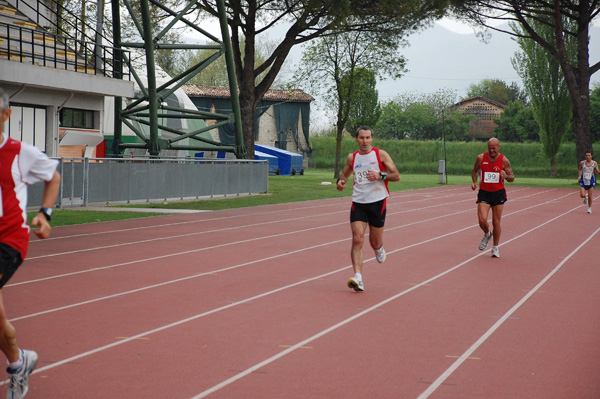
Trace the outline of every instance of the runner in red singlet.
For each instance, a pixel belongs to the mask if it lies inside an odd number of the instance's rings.
[[[506,191],[504,185],[505,180],[509,182],[514,182],[514,175],[509,160],[503,155],[499,153],[500,144],[498,139],[493,138],[488,141],[488,151],[477,156],[472,172],[472,190],[476,190],[478,186],[478,176],[480,180],[479,191],[477,197],[479,226],[483,230],[484,234],[479,246],[479,250],[485,250],[491,237],[493,237],[492,257],[500,258],[498,248],[501,232],[501,218],[504,204],[507,200]],[[490,208],[492,211],[492,218],[493,234],[489,228],[488,219]]]

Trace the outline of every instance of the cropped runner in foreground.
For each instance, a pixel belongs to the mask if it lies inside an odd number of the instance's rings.
[[[496,258],[500,257],[498,248],[501,234],[501,220],[504,204],[507,200],[506,190],[504,184],[505,180],[513,183],[515,178],[509,160],[499,152],[500,146],[499,139],[493,138],[488,141],[488,151],[477,156],[472,172],[472,190],[476,190],[478,185],[478,176],[480,179],[479,190],[477,194],[477,207],[479,226],[484,231],[484,236],[479,244],[479,248],[482,252],[487,248],[489,240],[493,237],[493,244],[491,256]],[[487,221],[490,209],[492,210],[492,220],[493,232],[489,230],[489,225]]]
[[[49,223],[60,186],[60,175],[55,171],[59,161],[49,159],[46,155],[33,146],[10,138],[3,133],[5,122],[9,119],[11,112],[8,95],[0,88],[0,269],[0,349],[5,354],[9,364],[7,369],[10,379],[10,384],[7,395],[8,399],[23,399],[29,390],[29,376],[37,364],[38,356],[34,351],[20,349],[17,344],[16,331],[9,321],[5,311],[2,293],[2,288],[10,279],[26,257],[30,233],[30,229],[27,223],[27,185],[43,181],[45,182],[41,209],[33,219],[31,224],[40,228],[33,231],[40,238],[47,238],[50,234],[51,228]]]
[[[350,217],[352,236],[351,258],[355,275],[347,281],[348,286],[356,291],[364,291],[364,285],[362,277],[363,255],[362,249],[366,230],[369,225],[369,242],[374,251],[378,262],[383,263],[386,258],[386,253],[383,247],[383,235],[386,213],[386,200],[389,196],[388,181],[400,181],[400,174],[388,153],[371,145],[374,138],[372,129],[367,126],[357,128],[356,137],[359,150],[348,155],[344,168],[337,182],[337,190],[341,191],[346,187],[346,183],[352,172],[354,176],[354,180]]]

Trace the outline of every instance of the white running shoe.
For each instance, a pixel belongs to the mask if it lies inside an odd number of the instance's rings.
[[[23,364],[19,369],[14,371],[9,368],[7,369],[10,379],[10,385],[7,394],[7,399],[21,399],[25,397],[29,389],[29,376],[37,365],[38,360],[38,356],[36,352],[27,350],[21,350],[21,356],[23,360]]]
[[[375,251],[376,259],[379,263],[383,263],[385,261],[386,257],[386,252],[384,248],[382,247],[376,250]]]
[[[591,207],[588,207],[587,213],[590,214],[592,213],[592,211]]]
[[[490,240],[492,236],[492,232],[490,231],[488,231],[488,233],[484,235],[481,241],[479,246],[479,250],[483,251],[487,248],[489,241]]]
[[[500,257],[499,253],[499,249],[497,247],[493,247],[491,253],[491,257],[495,258],[499,258]]]
[[[348,287],[353,289],[358,292],[363,291],[364,291],[364,285],[362,279],[358,279],[354,277],[348,280]]]
[[[588,204],[588,195],[587,192],[583,201],[583,204],[586,205]]]

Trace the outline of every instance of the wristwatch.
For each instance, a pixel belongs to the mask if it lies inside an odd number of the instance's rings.
[[[50,208],[42,207],[41,209],[40,207],[39,213],[42,213],[48,221],[51,221],[53,210],[54,209]]]
[[[386,176],[387,178],[387,173],[385,172],[379,172],[381,179],[381,180],[385,180]]]

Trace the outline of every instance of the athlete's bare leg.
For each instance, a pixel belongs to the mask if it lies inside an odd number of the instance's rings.
[[[351,223],[352,237],[352,241],[351,256],[353,267],[355,273],[362,273],[363,257],[363,252],[362,250],[364,241],[364,237],[367,226],[367,223],[360,221],[356,221]]]
[[[501,220],[503,209],[503,204],[501,205],[497,205],[492,207],[492,214],[493,236],[493,245],[498,247],[501,233]]]
[[[369,238],[370,244],[373,249],[373,250],[377,250],[382,247],[383,243],[383,233],[384,229],[383,227],[379,228],[371,226],[369,226]]]
[[[489,211],[491,207],[489,204],[479,202],[478,205],[478,219],[480,228],[483,230],[484,234],[486,234],[490,231],[489,226],[487,219],[488,219]]]

